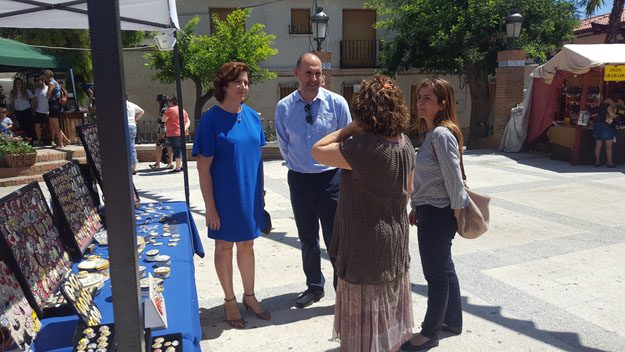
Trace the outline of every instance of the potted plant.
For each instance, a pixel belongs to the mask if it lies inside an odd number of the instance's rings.
[[[36,161],[37,154],[33,146],[19,138],[7,136],[2,136],[0,139],[0,159],[4,166],[13,167],[25,167],[33,165]]]

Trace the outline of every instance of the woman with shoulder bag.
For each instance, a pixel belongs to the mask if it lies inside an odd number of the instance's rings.
[[[417,226],[419,249],[424,276],[428,284],[428,305],[421,331],[402,346],[402,351],[414,351],[439,346],[438,337],[441,329],[459,335],[462,330],[462,312],[460,290],[451,253],[452,241],[458,228],[461,211],[469,202],[464,186],[460,165],[463,137],[457,121],[453,89],[447,81],[440,79],[428,79],[421,82],[418,89],[417,104],[419,122],[417,127],[423,142],[416,156],[416,162],[413,193],[411,199],[410,223]]]
[[[70,141],[65,135],[60,126],[61,110],[61,105],[59,101],[61,97],[61,86],[54,78],[54,73],[50,70],[44,70],[41,77],[45,82],[48,88],[47,95],[49,110],[48,121],[50,129],[50,133],[52,140],[56,140],[56,148],[64,148],[65,143],[69,143]]]

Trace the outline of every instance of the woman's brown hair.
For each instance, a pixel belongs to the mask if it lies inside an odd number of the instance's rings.
[[[352,103],[352,107],[355,120],[367,131],[387,137],[395,137],[400,135],[406,128],[409,118],[409,114],[408,109],[405,104],[402,91],[394,85],[393,81],[389,77],[382,75],[377,75],[372,78],[361,82],[360,91],[353,96]]]
[[[23,99],[28,99],[28,95],[26,87],[23,79],[19,77],[15,77],[13,83],[13,88],[10,93],[12,98],[15,99],[17,98],[17,93],[16,82],[21,82],[20,93]]]
[[[246,72],[249,76],[250,73],[249,68],[245,63],[239,62],[229,62],[222,65],[218,71],[215,79],[213,83],[214,87],[214,96],[220,103],[224,101],[225,95],[225,89],[229,83],[235,81],[239,77],[242,72]]]
[[[419,85],[417,91],[418,92],[425,87],[430,87],[437,98],[439,104],[443,105],[443,109],[439,111],[433,122],[435,127],[440,126],[444,126],[451,130],[451,131],[456,138],[459,145],[460,151],[462,154],[463,144],[463,136],[458,123],[456,111],[456,103],[453,89],[449,82],[443,79],[435,78],[431,79],[424,79]],[[427,127],[426,122],[420,118],[411,127],[412,132],[416,130],[421,138],[424,138]]]

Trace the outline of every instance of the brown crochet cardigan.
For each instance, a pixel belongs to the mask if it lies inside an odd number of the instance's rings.
[[[356,134],[341,143],[340,150],[353,170],[342,170],[340,180],[340,196],[334,226],[334,230],[329,252],[336,260],[337,273],[340,278],[353,284],[375,284],[393,281],[409,269],[410,256],[408,252],[409,240],[409,226],[406,206],[409,195],[406,188],[408,175],[415,165],[415,150],[405,134],[399,143],[390,142],[380,136],[366,132]]]

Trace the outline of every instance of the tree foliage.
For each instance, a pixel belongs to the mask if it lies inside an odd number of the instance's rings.
[[[255,82],[275,78],[276,74],[260,66],[261,63],[278,52],[272,46],[275,41],[275,35],[265,33],[263,24],[254,24],[249,29],[245,29],[245,21],[250,16],[250,9],[232,11],[223,22],[216,15],[212,18],[216,31],[211,36],[195,34],[195,30],[200,20],[199,16],[192,19],[184,26],[181,34],[177,35],[181,64],[181,78],[193,80],[196,90],[196,101],[194,111],[196,119],[201,115],[203,107],[213,95],[214,91],[213,82],[218,69],[225,63],[232,61],[246,62],[250,69],[250,81]],[[157,70],[152,78],[163,83],[171,83],[175,81],[172,52],[160,51],[155,51],[145,55],[147,67]]]
[[[607,44],[614,43],[616,42],[619,31],[619,25],[621,21],[622,14],[624,10],[625,4],[625,0],[614,0],[612,9],[610,14],[609,19],[606,30],[606,37],[604,42]],[[587,16],[591,16],[596,12],[598,8],[603,6],[606,2],[603,0],[582,0],[579,4],[585,7]]]
[[[572,38],[572,31],[576,24],[574,16],[574,6],[571,2],[555,0],[367,0],[367,6],[378,10],[379,18],[378,27],[389,30],[392,38],[384,44],[381,59],[386,70],[392,74],[411,68],[416,68],[426,72],[455,73],[465,73],[469,84],[472,105],[469,142],[486,136],[491,106],[488,81],[488,76],[494,72],[497,52],[510,46],[505,36],[505,19],[512,10],[517,11],[523,15],[524,21],[521,36],[515,44],[527,51],[529,57],[544,59],[562,45],[563,41]]]

